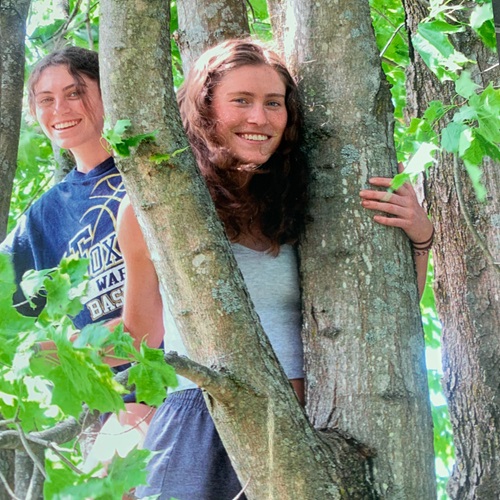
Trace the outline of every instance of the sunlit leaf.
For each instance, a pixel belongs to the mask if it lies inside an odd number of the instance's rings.
[[[474,95],[479,87],[471,78],[470,72],[466,71],[462,71],[459,78],[455,83],[455,88],[458,94],[467,99]]]
[[[139,358],[140,363],[134,366],[129,369],[129,383],[136,385],[136,396],[138,401],[142,401],[154,406],[160,406],[166,396],[166,387],[177,387],[177,381],[174,369],[163,361],[163,350],[149,348],[146,343],[141,343],[141,354]]]

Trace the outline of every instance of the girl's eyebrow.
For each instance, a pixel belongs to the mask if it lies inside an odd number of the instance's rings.
[[[252,96],[255,94],[254,93],[247,91],[238,91],[234,92],[229,92],[226,94],[230,96],[235,95],[245,95]],[[268,93],[264,96],[268,98],[270,97],[274,97],[285,98],[285,94],[279,93]]]
[[[49,90],[44,90],[37,92],[35,95],[37,96],[41,94],[52,94],[53,92]],[[69,85],[68,85],[61,90],[66,91],[74,87],[76,87],[76,84],[74,83]]]

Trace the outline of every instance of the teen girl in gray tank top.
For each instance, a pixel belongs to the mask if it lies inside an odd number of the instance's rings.
[[[303,364],[303,353],[301,337],[301,320],[299,280],[297,259],[295,249],[290,245],[282,245],[279,255],[275,257],[265,252],[256,251],[238,244],[232,244],[233,251],[256,311],[259,316],[262,326],[268,337],[279,361],[289,379],[299,379],[304,377]],[[181,355],[188,355],[162,290],[165,332],[164,345],[165,352],[174,351]],[[197,387],[194,383],[182,376],[177,376],[179,385],[175,388],[169,389],[169,393]]]

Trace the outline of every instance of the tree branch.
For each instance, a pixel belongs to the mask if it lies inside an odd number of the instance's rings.
[[[0,481],[3,485],[10,497],[14,500],[21,500],[21,499],[17,497],[13,491],[12,491],[8,482],[4,475],[3,475],[1,471],[0,472]]]
[[[228,402],[237,397],[241,397],[241,389],[243,384],[237,382],[229,376],[220,373],[203,366],[184,356],[180,356],[175,352],[165,353],[164,360],[174,368],[176,373],[189,379],[203,389],[210,393],[213,397],[221,402]]]
[[[33,477],[35,476],[35,472],[37,468],[45,479],[46,477],[46,473],[44,467],[35,451],[32,449],[26,438],[26,436],[20,425],[16,423],[17,432],[21,442],[26,452],[33,462],[35,466]],[[30,488],[31,490],[31,483]]]
[[[44,481],[46,477],[45,472],[42,473],[37,467],[34,467],[28,490],[26,496],[26,500],[37,500],[42,497]]]

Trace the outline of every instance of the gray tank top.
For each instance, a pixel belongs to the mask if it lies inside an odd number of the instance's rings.
[[[301,326],[300,293],[297,258],[294,248],[289,245],[282,245],[279,255],[275,257],[265,252],[256,251],[238,244],[232,244],[234,254],[257,313],[279,361],[289,379],[304,378],[303,353],[301,337]],[[166,301],[162,289],[165,335],[164,341],[165,351],[176,351],[181,355],[188,355]],[[174,391],[197,387],[192,382],[178,375],[179,386]]]

